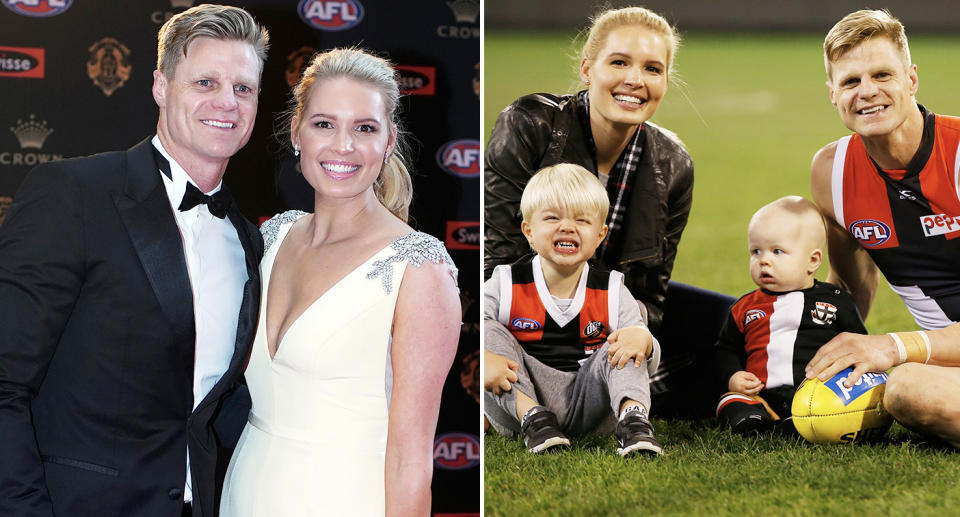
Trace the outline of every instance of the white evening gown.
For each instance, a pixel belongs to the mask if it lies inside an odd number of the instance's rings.
[[[442,244],[430,235],[414,232],[398,238],[344,277],[307,308],[280,338],[275,357],[270,359],[266,340],[266,304],[274,258],[293,222],[305,213],[290,211],[275,217],[263,225],[266,249],[261,265],[262,293],[258,328],[245,375],[252,400],[252,410],[226,474],[220,516],[230,517],[380,516],[384,514],[384,464],[392,373],[389,359],[392,325],[398,290],[407,264],[420,265],[424,259],[448,264],[455,279],[456,269]]]

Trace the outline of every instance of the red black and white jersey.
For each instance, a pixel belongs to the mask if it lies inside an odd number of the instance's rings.
[[[797,386],[805,377],[805,367],[822,345],[841,332],[867,333],[853,299],[849,294],[830,283],[815,281],[814,286],[803,290],[779,293],[758,289],[740,298],[732,307],[716,346],[716,359],[718,379],[722,384],[723,391],[727,391],[727,382],[735,372],[745,370],[757,376],[768,390],[784,386]]]
[[[546,285],[539,256],[531,260],[507,266],[497,266],[494,274],[499,275],[500,294],[498,320],[512,333],[527,353],[553,368],[564,371],[577,371],[585,359],[602,346],[611,332],[618,328],[621,289],[623,284],[623,273],[594,269],[585,263],[574,297],[565,311],[559,307]]]
[[[867,153],[863,142],[856,133],[838,141],[832,172],[832,192],[835,218],[868,252],[895,292],[901,296],[919,326],[926,329],[941,328],[960,320],[960,197],[958,193],[958,175],[960,171],[960,118],[937,115],[921,108],[925,119],[921,146],[905,170],[881,170]]]

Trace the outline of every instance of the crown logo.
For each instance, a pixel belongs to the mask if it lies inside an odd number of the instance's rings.
[[[193,6],[195,0],[170,0],[171,6],[173,8],[189,8]]]
[[[14,133],[18,140],[22,149],[30,148],[41,149],[46,139],[54,130],[46,128],[46,121],[41,122],[35,121],[35,114],[30,114],[30,120],[24,122],[20,120],[17,121],[17,126],[8,128]]]
[[[455,0],[447,2],[448,7],[452,10],[456,20],[459,23],[476,23],[480,13],[480,8],[478,0]]]

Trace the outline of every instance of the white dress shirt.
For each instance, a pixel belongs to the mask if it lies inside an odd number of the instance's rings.
[[[182,239],[193,299],[196,339],[193,389],[195,409],[227,369],[234,352],[243,287],[248,277],[245,264],[245,254],[236,230],[228,218],[221,219],[212,215],[204,203],[186,211],[178,210],[188,182],[195,184],[185,171],[164,149],[157,135],[151,142],[169,162],[171,178],[160,172]],[[188,450],[187,453],[187,475],[184,496],[186,502],[192,501],[192,488]],[[221,189],[222,181],[212,191],[204,193],[210,195]]]

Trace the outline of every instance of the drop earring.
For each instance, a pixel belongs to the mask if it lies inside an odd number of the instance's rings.
[[[299,146],[294,145],[294,156],[297,157],[300,155],[300,150]]]

